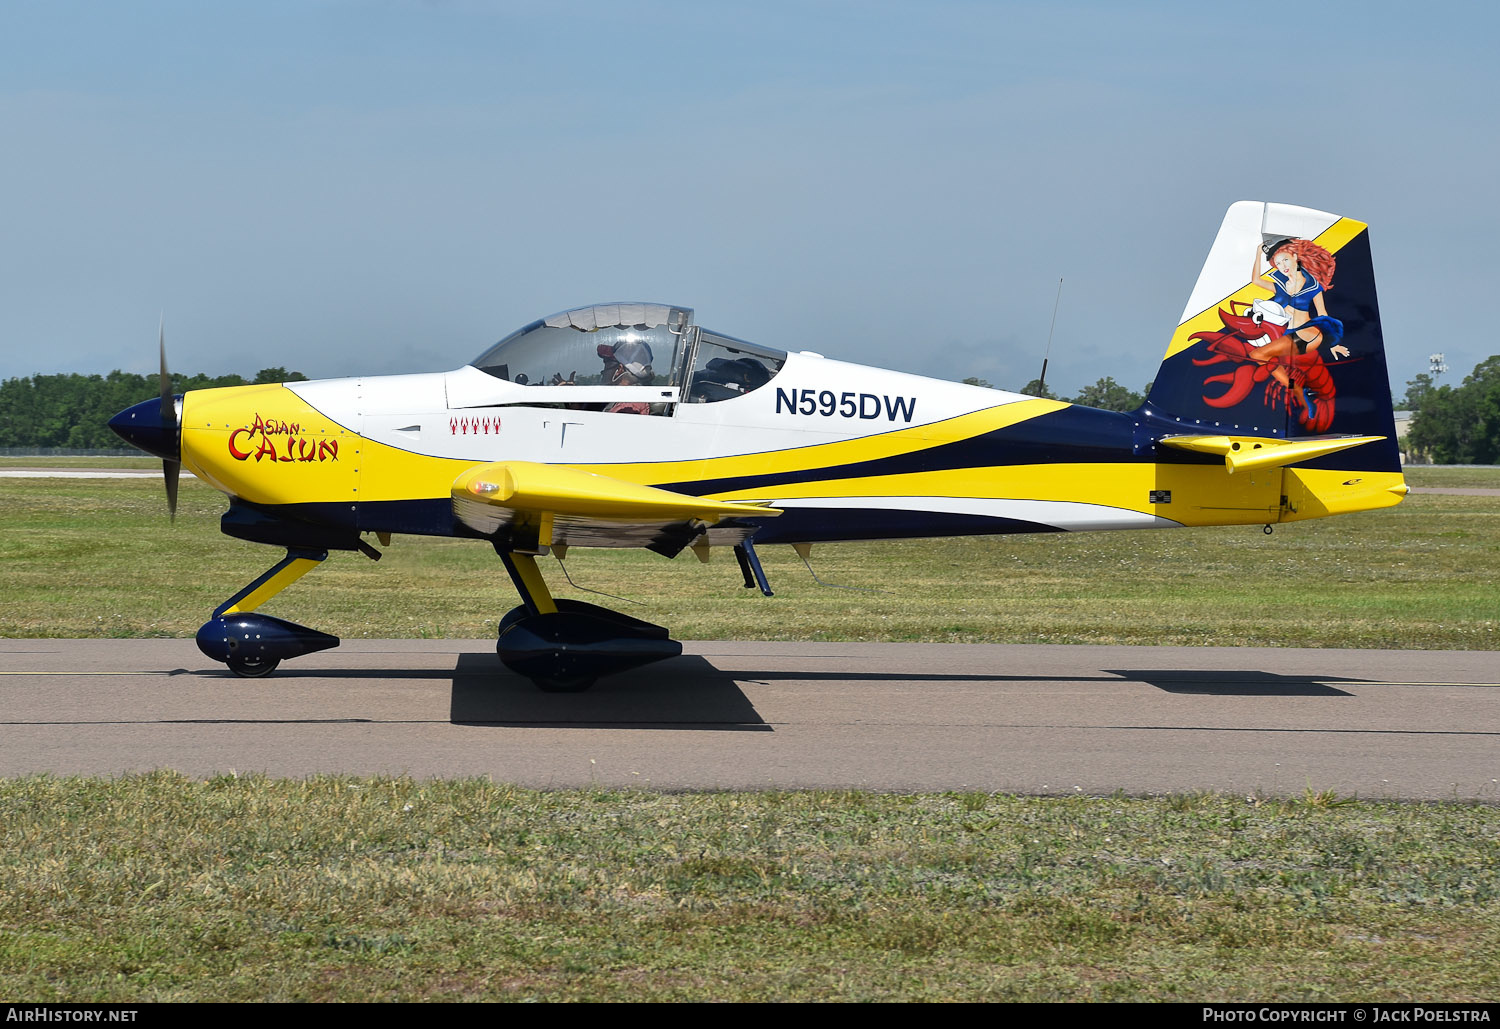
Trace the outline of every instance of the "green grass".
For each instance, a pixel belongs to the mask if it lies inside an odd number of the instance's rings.
[[[12,999],[85,1001],[534,999],[541,1000],[1491,1000],[1500,993],[1500,808],[1355,802],[1321,793],[1290,800],[1194,795],[1161,799],[1020,797],[959,794],[540,792],[480,781],[416,782],[402,779],[200,780],[159,773],[110,781],[32,778],[0,782],[4,845],[0,857],[0,993]]]
[[[1477,488],[1500,488],[1500,467],[1446,466],[1410,466],[1403,471],[1409,485],[1418,487]]]
[[[671,561],[643,551],[572,550],[567,567],[578,584],[642,602],[640,607],[570,589],[552,557],[540,562],[557,595],[596,600],[670,627],[682,639],[846,640],[1500,649],[1500,496],[1413,495],[1396,509],[1281,526],[1269,537],[1257,527],[987,537],[818,545],[812,565],[825,581],[865,590],[819,587],[788,546],[761,549],[776,597],[743,588],[737,566],[726,550],[705,566],[686,553]],[[177,523],[167,524],[159,484],[151,480],[0,480],[0,574],[7,601],[0,609],[0,635],[15,637],[191,636],[213,608],[281,556],[272,548],[236,541],[217,532],[224,497],[195,480],[183,480]],[[398,536],[379,564],[342,552],[268,604],[266,611],[345,637],[487,637],[517,598],[497,559],[481,542]]]
[[[993,1000],[1492,1001],[1500,992],[1500,807],[1371,803],[1310,790],[1303,797],[1031,798],[974,794],[538,792],[482,781],[193,779],[165,772],[111,780],[34,777],[0,781],[0,996],[31,1001],[349,1000]],[[778,596],[743,590],[734,561],[575,550],[568,565],[581,583],[648,601],[627,611],[671,625],[679,638],[890,639],[1497,648],[1500,498],[1419,495],[1390,511],[1279,527],[1031,536],[817,546],[813,564],[827,581],[893,590],[892,595],[816,587],[788,547],[762,551]],[[214,606],[279,555],[217,533],[223,497],[186,479],[177,524],[166,524],[159,484],[148,480],[0,480],[0,636],[189,636]],[[487,636],[515,597],[495,558],[479,543],[399,537],[380,564],[340,553],[267,609],[343,636]],[[1495,470],[1411,469],[1412,485],[1500,486]],[[554,564],[543,559],[549,582],[571,596]]]

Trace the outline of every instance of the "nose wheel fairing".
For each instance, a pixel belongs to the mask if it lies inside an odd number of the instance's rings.
[[[224,663],[239,676],[258,677],[272,673],[282,660],[336,647],[340,642],[339,638],[280,618],[254,612],[213,617],[199,629],[195,641],[206,656]]]

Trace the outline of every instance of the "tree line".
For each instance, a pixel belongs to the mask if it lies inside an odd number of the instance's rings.
[[[108,449],[127,445],[106,426],[110,417],[135,404],[159,395],[159,378],[115,370],[106,375],[54,374],[7,379],[0,383],[0,447],[54,447],[76,449]],[[277,367],[264,369],[248,380],[239,375],[210,376],[205,374],[172,376],[172,391],[177,394],[196,389],[305,380],[306,375]]]
[[[32,448],[107,449],[125,446],[106,424],[116,413],[160,393],[157,377],[114,370],[107,375],[53,374],[7,379],[0,383],[0,447]],[[1106,377],[1071,398],[1062,398],[1035,379],[1022,389],[1023,393],[1110,410],[1128,411],[1140,406],[1144,397]],[[172,375],[172,389],[175,394],[198,389],[305,380],[304,374],[276,367],[262,370],[249,380],[239,375]],[[990,382],[970,377],[965,383],[990,387]]]

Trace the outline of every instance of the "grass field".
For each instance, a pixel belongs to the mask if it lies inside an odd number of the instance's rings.
[[[1500,488],[1500,467],[1486,466],[1409,466],[1403,472],[1409,485],[1416,487],[1453,488]]]
[[[744,589],[731,554],[721,553],[706,567],[686,553],[671,562],[649,552],[572,550],[567,567],[577,584],[640,602],[602,602],[668,626],[682,639],[846,640],[1500,649],[1500,496],[1416,495],[1389,511],[1281,526],[1269,537],[1256,526],[1180,531],[1137,531],[821,545],[813,549],[813,567],[824,581],[862,589],[819,587],[790,547],[765,548],[762,554],[776,597]],[[272,548],[236,541],[217,532],[224,497],[195,480],[184,479],[177,523],[167,524],[159,483],[149,479],[0,479],[1,635],[65,637],[191,636],[217,604],[281,556]],[[266,611],[345,637],[487,637],[517,598],[497,559],[479,542],[398,536],[380,563],[342,552],[269,604]],[[1417,469],[1413,484],[1500,486],[1495,469]],[[541,564],[558,595],[600,600],[568,586],[555,559]]]
[[[0,995],[31,1000],[1015,1000],[1494,1001],[1500,990],[1500,808],[1356,803],[1316,793],[1291,800],[1212,796],[1035,799],[974,794],[539,792],[479,781],[191,779],[160,773],[108,782],[35,778],[0,782],[4,845],[0,854]]]
[[[117,779],[0,779],[0,996],[31,1001],[352,1000],[1496,1000],[1500,983],[1500,806],[1375,803],[1310,791],[1295,799],[1223,796],[1031,798],[972,794],[541,792],[481,781],[192,779],[165,772]],[[817,546],[812,560],[823,579],[892,593],[820,588],[787,547],[763,552],[777,597],[743,590],[734,561],[576,550],[567,564],[580,583],[647,602],[625,610],[672,626],[679,638],[854,639],[1499,649],[1500,497],[1414,495],[1395,510],[1278,528],[1112,533]],[[168,526],[155,480],[0,480],[0,636],[189,636],[217,603],[278,556],[217,533],[222,496],[185,479],[177,523]],[[342,636],[487,636],[515,597],[496,559],[481,544],[398,537],[380,564],[339,553],[267,609]],[[1412,469],[1413,486],[1500,487],[1496,469]],[[548,558],[542,564],[560,596],[573,593]]]

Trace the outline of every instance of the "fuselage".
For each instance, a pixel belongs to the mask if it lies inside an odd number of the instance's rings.
[[[1268,523],[1309,516],[1297,502],[1296,472],[1277,467],[1229,477],[1219,459],[1156,447],[1152,438],[1169,428],[1145,412],[1123,414],[793,353],[763,386],[714,402],[689,402],[676,387],[628,387],[619,396],[654,398],[650,414],[597,410],[601,387],[519,385],[470,366],[446,373],[327,380],[197,391],[185,396],[181,416],[181,460],[195,475],[248,505],[291,518],[355,531],[443,535],[466,534],[451,512],[450,490],[456,477],[479,464],[511,460],[562,464],[632,482],[723,500],[770,502],[785,513],[755,530],[756,542],[790,542],[915,536]],[[1343,510],[1397,503],[1397,475],[1372,476],[1344,489]],[[1328,475],[1309,471],[1326,494]]]

